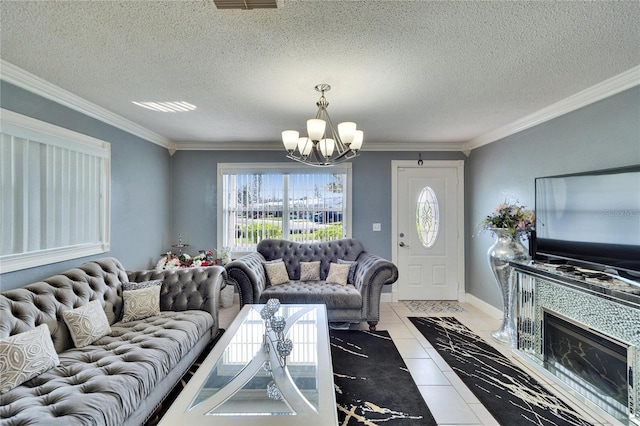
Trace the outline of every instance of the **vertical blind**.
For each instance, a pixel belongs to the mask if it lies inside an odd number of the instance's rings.
[[[0,210],[1,229],[0,238],[0,257],[2,272],[64,260],[108,250],[109,164],[110,149],[107,143],[3,110],[0,138],[0,180],[2,191]]]
[[[261,239],[274,238],[305,242],[327,241],[347,237],[349,232],[349,174],[346,169],[332,169],[325,171],[306,172],[302,169],[292,169],[283,171],[247,170],[235,170],[231,167],[227,167],[220,174],[222,184],[220,201],[222,218],[222,246],[231,248],[233,252],[248,252],[253,250]]]

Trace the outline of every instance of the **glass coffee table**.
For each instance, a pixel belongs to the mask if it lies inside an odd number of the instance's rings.
[[[285,317],[286,325],[283,334],[294,344],[283,368],[274,345],[265,349],[265,323],[260,313],[265,305],[245,305],[161,420],[160,425],[289,425],[322,426],[337,425],[337,411],[330,350],[326,309],[324,305],[281,305],[276,315]]]

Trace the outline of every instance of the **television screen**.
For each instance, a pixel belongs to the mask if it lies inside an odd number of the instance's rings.
[[[536,257],[542,255],[586,262],[621,270],[640,272],[640,165],[624,168],[569,175],[535,178],[536,212]]]

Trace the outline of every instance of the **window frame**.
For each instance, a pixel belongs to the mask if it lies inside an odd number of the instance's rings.
[[[15,137],[38,143],[48,147],[63,148],[77,154],[89,155],[99,163],[97,175],[99,191],[99,205],[97,212],[99,216],[95,219],[97,223],[98,241],[81,241],[72,245],[66,245],[16,253],[0,255],[0,273],[5,273],[103,253],[110,251],[110,187],[111,149],[109,143],[86,135],[4,109],[0,109],[1,134],[11,137]],[[15,198],[13,187],[9,196],[3,194],[3,203],[8,202],[12,203]],[[38,197],[47,189],[38,185]],[[25,229],[25,215],[23,210],[23,219],[20,225]],[[62,223],[58,223],[53,227],[61,227]],[[39,217],[44,212],[40,208]],[[23,197],[27,190],[22,189]],[[23,204],[23,209],[28,207]],[[8,231],[3,229],[3,233]]]
[[[267,173],[274,174],[329,174],[337,172],[346,174],[346,181],[344,190],[345,194],[345,204],[343,208],[343,226],[345,238],[351,238],[352,232],[352,163],[344,163],[330,167],[315,168],[298,163],[274,163],[266,162],[264,163],[217,163],[217,195],[216,199],[217,205],[217,244],[218,250],[223,247],[224,230],[223,187],[223,177],[224,173],[249,174]],[[231,251],[232,258],[236,258],[251,253],[246,251]],[[290,217],[287,214],[282,217]]]

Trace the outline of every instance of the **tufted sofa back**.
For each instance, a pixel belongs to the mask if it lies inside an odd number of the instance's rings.
[[[128,281],[127,274],[119,261],[114,258],[105,258],[85,263],[79,267],[18,289],[11,290],[0,293],[0,339],[26,331],[44,323],[49,327],[56,351],[59,353],[74,346],[69,332],[62,318],[62,312],[82,306],[93,300],[100,300],[111,325],[122,316],[122,296],[121,283]]]
[[[305,244],[276,239],[266,239],[258,243],[257,250],[267,261],[282,258],[285,264],[290,278],[294,280],[300,280],[300,262],[308,262],[320,260],[320,275],[321,279],[326,278],[329,270],[329,266],[331,262],[335,262],[339,259],[354,261],[364,250],[362,244],[356,239],[352,238],[318,243],[311,243]]]

